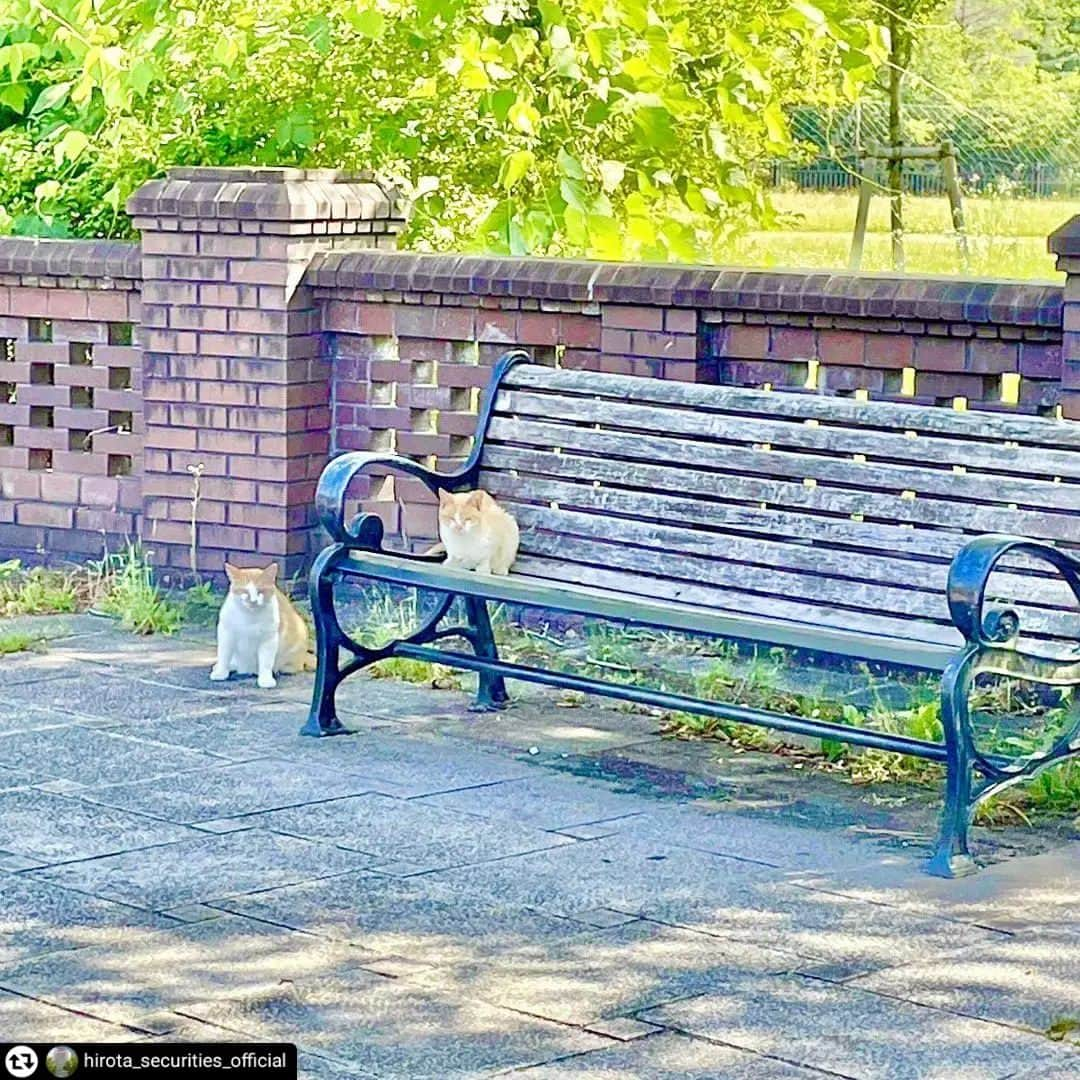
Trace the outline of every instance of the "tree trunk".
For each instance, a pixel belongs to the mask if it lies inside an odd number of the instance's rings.
[[[896,13],[890,12],[889,118],[889,136],[890,150],[898,154],[903,140],[901,120],[901,79],[903,71],[903,51],[900,38],[902,31]],[[890,219],[892,260],[893,270],[904,271],[902,186],[902,159],[898,157],[889,157],[888,180],[890,192]]]

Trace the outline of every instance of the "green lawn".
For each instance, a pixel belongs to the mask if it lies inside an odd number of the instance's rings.
[[[852,193],[776,192],[772,199],[781,219],[773,230],[752,232],[719,253],[720,261],[736,265],[799,268],[847,268],[857,197]],[[964,207],[969,235],[970,275],[984,277],[1062,280],[1046,247],[1047,235],[1080,210],[1080,200],[1051,200],[988,198],[967,198]],[[907,272],[954,275],[963,273],[945,197],[907,197],[905,203]],[[888,207],[886,198],[874,197],[861,269],[891,270]]]

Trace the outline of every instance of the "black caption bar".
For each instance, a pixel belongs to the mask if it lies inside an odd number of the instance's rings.
[[[294,1044],[242,1043],[74,1043],[0,1043],[0,1080],[44,1080],[48,1078],[74,1078],[78,1080],[151,1080],[190,1077],[194,1080],[297,1080],[297,1050]]]

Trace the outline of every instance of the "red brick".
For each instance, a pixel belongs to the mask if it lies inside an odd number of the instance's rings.
[[[509,345],[517,344],[517,319],[515,315],[501,312],[484,310],[476,312],[476,339],[481,342],[491,342]]]
[[[71,507],[60,506],[44,503],[27,502],[16,506],[16,522],[21,525],[42,526],[56,528],[72,528],[74,521],[74,513]]]
[[[914,366],[918,372],[959,372],[964,370],[966,344],[964,340],[936,337],[921,337],[916,340]]]
[[[253,529],[219,525],[207,525],[200,528],[199,533],[199,542],[209,547],[227,548],[245,551],[251,551],[255,549],[255,534]]]
[[[393,319],[395,332],[401,337],[409,337],[430,338],[435,336],[435,320],[438,312],[436,308],[416,305],[395,305],[393,309]]]
[[[722,355],[739,358],[763,358],[768,355],[769,332],[767,327],[735,325],[725,329]]]
[[[783,360],[805,360],[816,357],[817,353],[816,333],[809,329],[776,328],[771,333],[770,356]]]
[[[663,329],[663,309],[653,307],[604,304],[601,309],[601,317],[604,328],[632,330],[658,331]]]
[[[40,478],[40,496],[44,501],[63,503],[76,503],[79,498],[79,477],[52,472],[43,474]]]
[[[818,357],[824,365],[861,365],[864,361],[865,335],[856,332],[825,329],[818,332]]]
[[[93,477],[83,477],[80,481],[80,498],[83,503],[98,506],[115,506],[119,500],[119,484],[117,478],[104,476],[95,476]]]
[[[200,429],[197,434],[197,443],[198,449],[219,453],[236,454],[253,454],[256,449],[256,439],[255,435],[239,431],[216,430]]]
[[[221,405],[230,405],[253,406],[257,404],[260,391],[256,385],[252,384],[203,381],[197,384],[198,388],[198,399],[201,403]]]
[[[865,361],[868,366],[895,369],[912,366],[914,358],[914,339],[906,334],[885,334],[873,333],[865,336]]]
[[[682,308],[669,308],[664,311],[664,329],[670,332],[677,333],[696,334],[698,327],[698,316],[696,311]]]
[[[556,313],[522,313],[517,319],[517,343],[524,345],[554,345],[559,343],[560,320]]]
[[[135,516],[133,514],[83,508],[77,508],[75,514],[75,528],[91,530],[98,533],[102,532],[126,536],[130,536],[134,531]]]
[[[475,327],[474,312],[470,309],[439,308],[436,313],[434,325],[435,334],[440,337],[451,340],[469,341],[473,339]],[[377,332],[365,326],[366,332],[371,333]]]
[[[227,268],[227,280],[232,283],[252,285],[275,285],[284,289],[288,281],[291,266],[288,262],[250,261],[234,261],[225,264]],[[201,275],[204,280],[216,280],[212,274]],[[219,280],[226,280],[223,275]]]
[[[593,316],[563,314],[560,318],[559,325],[559,336],[562,343],[569,347],[593,349],[599,349],[601,342],[601,320]]]
[[[622,355],[629,354],[632,350],[632,340],[630,331],[619,329],[610,329],[604,328],[601,333],[601,348],[604,353]]]
[[[26,470],[26,463],[24,458],[21,469],[13,467],[5,467],[0,476],[0,495],[9,500],[24,499],[38,499],[40,495],[40,487],[41,475],[22,470]],[[2,464],[4,458],[0,458]]]
[[[50,290],[47,302],[47,313],[51,318],[60,319],[85,319],[88,314],[88,308],[87,293],[83,291],[65,290]]]
[[[87,297],[87,315],[91,318],[111,322],[135,321],[137,314],[135,307],[138,301],[134,294],[122,292],[106,292],[90,292]]]
[[[973,340],[968,345],[966,370],[975,373],[997,374],[1017,371],[1019,367],[1019,344],[1015,342],[988,340]]]
[[[686,360],[697,358],[697,339],[693,336],[644,331],[633,331],[631,335],[632,343],[630,352],[635,356],[658,357]]]
[[[1061,346],[1054,344],[1039,344],[1023,342],[1020,347],[1020,371],[1025,377],[1055,379],[1060,378],[1062,367]]]

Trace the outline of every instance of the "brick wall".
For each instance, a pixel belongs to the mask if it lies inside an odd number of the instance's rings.
[[[0,553],[60,558],[94,556],[127,536],[143,538],[167,574],[188,569],[194,468],[203,470],[195,536],[202,570],[219,571],[225,559],[283,562],[287,574],[301,570],[320,541],[311,506],[315,482],[329,455],[346,449],[392,450],[450,469],[469,452],[479,397],[496,357],[520,345],[544,363],[660,378],[891,398],[956,407],[1055,413],[1080,420],[1080,216],[1050,237],[1067,285],[824,273],[789,273],[394,252],[404,214],[393,191],[365,175],[294,169],[182,169],[146,185],[128,203],[143,244],[0,239]],[[389,530],[414,544],[435,536],[435,506],[422,484],[384,476],[353,492],[355,504],[382,516]]]
[[[143,444],[138,247],[129,244],[9,239],[0,243],[0,550],[28,558],[100,556],[104,543],[115,547],[125,537],[139,534],[142,505],[141,481]]]
[[[479,396],[494,360],[512,345],[525,346],[541,361],[580,368],[669,379],[870,396],[958,407],[1080,415],[1080,395],[1062,389],[1062,288],[1053,284],[937,280],[902,276],[757,272],[662,266],[630,266],[576,261],[343,252],[319,256],[307,273],[322,312],[333,376],[334,449],[395,450],[449,469],[467,455]],[[435,503],[419,481],[394,477],[357,485],[356,508],[381,515],[388,530],[415,544],[436,535]]]

